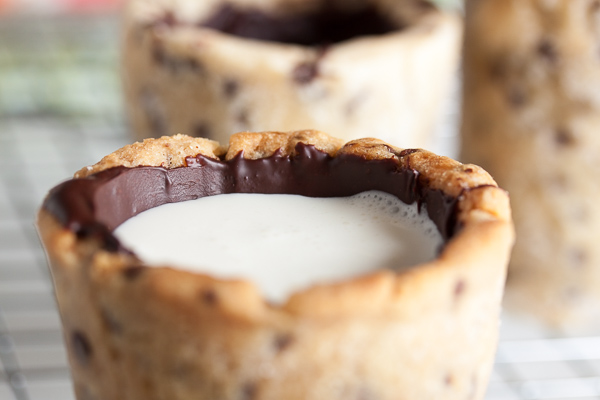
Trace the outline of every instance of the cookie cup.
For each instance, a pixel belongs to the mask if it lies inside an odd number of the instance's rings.
[[[483,170],[420,150],[402,150],[375,139],[362,139],[340,146],[340,142],[316,131],[235,134],[226,150],[213,141],[180,136],[151,139],[124,148],[76,174],[76,178],[52,190],[38,215],[38,227],[51,266],[77,398],[83,399],[212,399],[390,399],[407,398],[482,399],[489,376],[497,341],[500,305],[513,232],[507,195]],[[69,218],[60,205],[64,186],[100,181],[103,173],[155,166],[172,171],[191,167],[191,159],[221,162],[296,158],[308,147],[330,161],[344,159],[357,163],[356,175],[381,163],[416,178],[407,191],[429,193],[429,197],[421,199],[430,212],[436,199],[444,199],[451,210],[441,226],[449,228],[446,243],[435,261],[400,271],[382,270],[330,284],[318,284],[292,294],[284,304],[269,304],[251,281],[229,280],[178,270],[176,266],[148,267],[133,254],[120,247],[105,224]],[[92,208],[95,213],[105,205],[95,202]],[[80,199],[68,204],[90,206]]]
[[[481,166],[491,173],[500,185],[510,193],[517,237],[509,269],[505,303],[508,309],[535,317],[549,326],[570,334],[585,335],[600,335],[600,206],[596,199],[600,196],[600,159],[596,156],[600,150],[600,137],[597,133],[600,125],[600,71],[597,67],[600,25],[598,4],[593,2],[514,0],[467,1],[462,120],[462,138],[461,159]]]
[[[211,139],[226,143],[231,132],[267,130],[274,126],[284,130],[297,130],[315,126],[346,141],[370,135],[409,147],[428,147],[445,98],[457,70],[462,29],[461,18],[438,10],[426,1],[361,0],[344,2],[283,0],[254,1],[240,0],[225,1],[214,0],[198,2],[187,1],[131,0],[125,8],[122,59],[123,83],[129,119],[137,139],[182,133]],[[398,28],[387,34],[361,35],[337,43],[306,45],[254,39],[227,33],[208,27],[229,19],[234,20],[244,13],[252,15],[238,24],[250,24],[257,13],[281,19],[332,8],[343,14],[355,9],[374,8]]]

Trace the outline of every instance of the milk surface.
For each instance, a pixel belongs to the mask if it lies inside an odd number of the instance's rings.
[[[442,243],[442,237],[423,207],[420,214],[416,204],[407,205],[392,195],[377,191],[369,191],[351,197],[331,198],[312,198],[294,195],[238,194],[217,195],[184,202],[163,205],[144,212],[128,220],[116,229],[115,236],[128,248],[149,265],[157,266],[164,265],[207,274],[222,278],[244,278],[253,281],[269,301],[282,302],[293,292],[313,284],[335,282],[383,268],[400,269],[434,259]]]

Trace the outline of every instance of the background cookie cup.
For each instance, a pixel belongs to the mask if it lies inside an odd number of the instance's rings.
[[[302,131],[287,133],[271,132],[234,134],[227,149],[212,141],[181,136],[149,140],[120,149],[51,191],[39,213],[38,225],[50,262],[78,399],[388,399],[409,398],[482,399],[496,346],[502,288],[513,236],[508,197],[483,170],[420,150],[402,150],[375,139],[360,139],[341,146],[339,141],[317,131]],[[400,273],[384,270],[334,284],[319,284],[296,293],[280,306],[266,302],[253,283],[243,280],[224,280],[171,268],[148,268],[134,255],[122,248],[110,232],[120,215],[118,201],[100,203],[100,197],[72,199],[62,197],[70,186],[111,184],[116,179],[125,179],[130,186],[138,183],[125,173],[154,173],[167,174],[193,168],[214,181],[198,190],[220,191],[232,186],[214,175],[211,162],[223,170],[239,162],[279,163],[280,169],[307,167],[294,181],[328,182],[336,193],[388,188],[394,192],[396,182],[408,183],[397,194],[423,203],[447,240],[437,260]],[[134,202],[152,197],[139,184],[137,196],[125,199],[118,186],[106,186],[114,198]],[[172,179],[169,193],[193,192],[192,182]],[[272,191],[288,190],[288,183],[266,175],[255,179],[273,180]],[[327,163],[327,174],[313,175],[320,163]],[[72,218],[76,207],[84,214],[95,218]],[[352,179],[342,180],[346,170],[352,170]],[[248,190],[241,180],[236,190]]]
[[[220,0],[186,1],[132,0],[125,5],[122,54],[123,83],[129,120],[138,140],[179,132],[226,142],[232,132],[248,130],[259,131],[275,126],[282,130],[294,130],[317,126],[335,136],[348,140],[364,137],[363,132],[390,142],[399,142],[410,147],[428,147],[443,100],[448,93],[458,65],[462,26],[459,16],[437,10],[431,2],[419,0],[300,1],[296,0],[224,1]]]
[[[578,335],[598,335],[600,331],[600,207],[597,200],[600,195],[600,160],[597,155],[600,149],[600,102],[598,96],[600,73],[597,57],[600,3],[563,0],[552,2],[509,0],[473,1],[467,5],[462,122],[461,159],[481,166],[491,173],[500,185],[510,192],[517,239],[510,263],[505,304],[510,311],[533,314],[549,326]]]

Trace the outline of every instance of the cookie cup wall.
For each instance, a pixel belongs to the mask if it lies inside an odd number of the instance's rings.
[[[347,141],[368,135],[409,147],[428,147],[443,99],[447,94],[457,67],[462,25],[458,17],[431,9],[419,15],[399,15],[408,19],[405,27],[399,31],[379,36],[366,36],[327,46],[304,46],[252,40],[226,34],[194,25],[213,12],[214,7],[203,6],[185,13],[183,4],[168,5],[158,2],[133,1],[125,13],[122,52],[122,72],[126,104],[131,125],[137,139],[182,133],[226,142],[230,133],[245,130],[259,131],[276,127],[282,131],[317,127]],[[375,1],[388,15],[403,14],[402,7],[413,2],[398,2]],[[262,3],[262,9],[294,8],[295,1],[271,1]],[[180,21],[173,25],[155,22],[164,18],[168,12]]]
[[[353,399],[441,398],[448,399],[482,398],[490,372],[497,339],[500,304],[508,255],[513,239],[507,194],[490,183],[477,186],[455,171],[470,168],[424,152],[404,157],[439,190],[446,185],[444,192],[458,197],[458,223],[461,227],[436,260],[401,273],[381,271],[336,284],[315,286],[291,296],[287,303],[277,307],[266,302],[252,283],[241,280],[222,280],[169,268],[148,268],[132,255],[104,251],[94,239],[79,239],[44,210],[40,211],[38,225],[50,262],[78,399]],[[366,140],[356,146],[346,145],[341,151],[360,151],[379,156],[391,148]]]
[[[40,216],[41,235],[48,251],[78,399],[119,399],[238,399],[251,392],[253,399],[311,399],[362,398],[364,392],[377,399],[416,398],[475,399],[482,398],[490,371],[497,338],[498,317],[508,251],[512,238],[510,223],[492,218],[472,217],[436,260],[401,274],[383,271],[335,285],[321,285],[294,295],[281,307],[267,305],[253,284],[243,281],[219,281],[210,277],[167,268],[143,268],[134,257],[101,251],[93,241],[80,243],[73,234],[59,226],[52,216],[42,212]]]

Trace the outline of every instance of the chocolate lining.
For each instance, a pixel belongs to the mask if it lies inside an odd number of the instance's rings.
[[[359,10],[343,11],[333,7],[328,7],[309,13],[289,15],[273,15],[265,13],[257,9],[242,9],[226,3],[199,25],[233,35],[252,39],[309,46],[319,46],[341,42],[357,37],[369,35],[383,35],[404,28],[391,20],[371,4]]]
[[[186,158],[187,166],[170,170],[160,167],[115,167],[81,179],[69,180],[53,189],[44,202],[43,208],[56,217],[61,224],[81,237],[95,237],[101,240],[104,248],[110,251],[125,251],[111,232],[128,219],[146,210],[163,204],[190,200],[213,195],[234,193],[293,194],[314,197],[336,197],[349,196],[369,190],[380,190],[394,195],[407,204],[416,203],[426,205],[429,216],[436,225],[445,241],[449,240],[457,229],[456,214],[457,199],[421,183],[418,172],[393,159],[369,160],[355,155],[343,154],[333,157],[311,145],[298,143],[295,156],[283,156],[279,151],[269,157],[255,160],[245,159],[241,153],[229,161],[216,160],[201,155]]]

